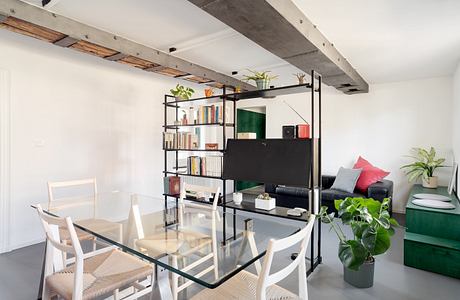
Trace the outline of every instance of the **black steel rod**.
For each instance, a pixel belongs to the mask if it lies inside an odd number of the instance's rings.
[[[318,209],[320,209],[322,205],[322,198],[321,194],[322,188],[322,77],[320,74],[318,77],[318,113],[318,128],[319,132],[318,143],[318,173],[319,193],[318,197],[319,201],[319,205]],[[318,219],[318,246],[317,255],[320,264],[322,260],[321,255],[321,219]]]
[[[222,202],[223,212],[223,226],[222,230],[223,234],[223,244],[225,245],[227,240],[226,237],[226,181],[224,178],[223,183],[223,189]],[[224,85],[222,89],[223,91],[222,100],[223,98],[223,111],[222,109],[223,117],[223,146],[222,148],[225,152],[226,148],[226,121],[227,123],[226,116],[226,99],[227,101],[226,92],[226,86]],[[225,166],[222,160],[222,166],[221,170],[223,175],[224,168]]]
[[[311,205],[310,210],[313,214],[315,210],[315,203],[314,205],[315,200],[314,171],[315,163],[314,165],[315,157],[315,98],[315,74],[313,69],[311,72],[311,134],[311,155],[310,162],[311,160],[310,179],[311,197],[310,201]],[[310,264],[310,268],[312,272],[315,266],[314,265],[314,250],[315,240],[314,227],[311,234],[311,240],[310,245],[311,249],[310,258],[311,256]]]

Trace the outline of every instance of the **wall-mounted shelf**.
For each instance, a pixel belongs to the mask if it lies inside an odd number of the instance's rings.
[[[172,125],[167,125],[165,126],[163,125],[164,128],[171,129],[177,129],[183,127],[190,127],[209,126],[224,126],[224,124],[222,123],[204,123],[202,124],[190,124]],[[232,123],[226,123],[225,126],[228,127],[234,127],[234,124]]]

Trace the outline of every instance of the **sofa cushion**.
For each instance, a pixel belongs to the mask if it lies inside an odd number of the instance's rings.
[[[370,185],[382,180],[382,179],[390,174],[390,173],[383,170],[372,165],[366,160],[360,156],[354,166],[355,169],[362,169],[361,175],[360,175],[356,184],[356,188],[362,192],[368,191],[367,190]]]
[[[338,190],[330,189],[326,189],[328,190],[323,190],[321,194],[322,198],[322,201],[331,201],[344,199],[348,197],[364,197],[364,195],[363,194],[355,193],[350,193]]]
[[[361,169],[348,169],[341,167],[340,168],[331,189],[338,190],[350,193],[353,193],[354,189],[355,189],[356,183],[360,175],[361,171]]]
[[[278,186],[276,189],[276,193],[282,195],[286,195],[300,197],[308,197],[309,194],[309,190],[306,188],[296,187],[282,186]]]

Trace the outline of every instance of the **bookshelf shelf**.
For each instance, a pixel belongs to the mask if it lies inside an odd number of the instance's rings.
[[[223,152],[226,150],[222,149],[211,150],[209,149],[162,149],[165,151],[171,151],[188,152]]]
[[[163,171],[164,174],[178,176],[184,176],[191,177],[202,178],[213,179],[217,179],[221,180],[224,178],[215,176],[197,175],[195,175],[186,173],[174,172],[167,171]]]
[[[187,106],[190,106],[194,102],[201,102],[209,104],[220,102],[223,102],[224,99],[228,101],[235,101],[248,99],[263,98],[271,98],[282,95],[296,94],[303,93],[307,92],[312,89],[312,85],[309,83],[304,84],[278,87],[268,89],[260,90],[249,91],[238,93],[234,93],[211,96],[212,97],[201,97],[184,100],[177,101],[172,95],[166,95],[166,100],[163,104],[169,107],[176,108]],[[167,101],[167,97],[175,100],[172,101]]]
[[[222,123],[203,123],[201,124],[197,124],[173,125],[167,125],[165,126],[163,125],[164,128],[171,129],[177,129],[183,127],[190,127],[209,126],[223,126],[225,125]],[[225,124],[226,127],[234,127],[234,124],[232,123],[229,123]]]

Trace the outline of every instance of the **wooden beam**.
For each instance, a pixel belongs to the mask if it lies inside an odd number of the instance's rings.
[[[60,40],[66,36],[61,33],[38,25],[10,16],[0,24],[0,27],[7,29],[11,31],[25,35],[42,40],[48,42],[54,43],[56,41]]]
[[[102,57],[109,57],[118,53],[122,53],[165,67],[160,71],[155,72],[171,76],[171,73],[185,74],[192,74],[196,76],[207,80],[220,82],[228,86],[238,86],[243,89],[254,90],[254,86],[228,75],[223,74],[174,56],[153,48],[145,46],[122,37],[116,35],[56,14],[18,0],[2,0],[0,3],[0,14],[17,18],[42,27],[47,28],[62,34],[58,40],[68,36],[79,41],[70,47]],[[102,46],[104,49],[95,49]]]
[[[368,92],[368,84],[351,65],[304,14],[295,4],[292,0],[234,0],[230,1],[222,0],[187,0],[234,29],[272,53],[309,74],[312,69],[321,74],[323,82],[336,88],[348,84],[355,86],[349,90],[341,90],[346,93]]]

